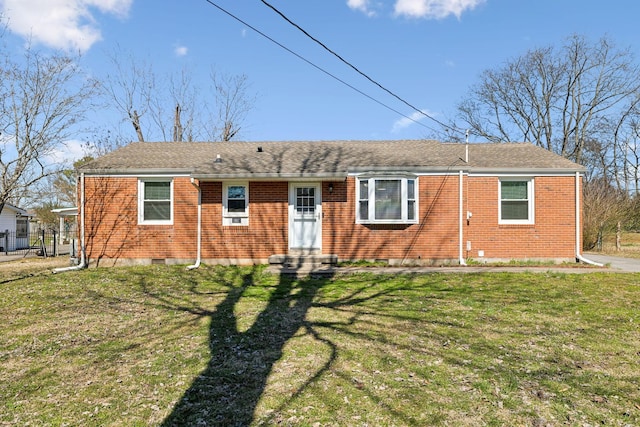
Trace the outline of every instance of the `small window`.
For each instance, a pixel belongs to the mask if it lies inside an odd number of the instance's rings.
[[[357,193],[357,223],[417,223],[417,215],[416,180],[412,178],[391,178],[381,177],[379,178],[362,178],[358,180]]]
[[[16,220],[16,238],[26,238],[28,235],[28,217],[17,217]]]
[[[223,225],[248,225],[248,210],[249,206],[248,189],[248,183],[228,183],[223,186]]]
[[[500,196],[499,211],[499,222],[503,224],[534,224],[533,189],[533,179],[504,179],[499,181],[499,192]]]
[[[173,184],[172,180],[139,180],[139,223],[144,224],[172,224],[172,196]]]

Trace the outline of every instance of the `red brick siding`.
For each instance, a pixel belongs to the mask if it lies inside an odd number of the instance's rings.
[[[249,182],[249,226],[222,226],[222,182],[202,182],[202,257],[206,259],[265,259],[274,254],[287,254],[288,242],[288,182]]]
[[[322,244],[324,254],[336,254],[341,259],[457,259],[459,254],[459,179],[457,175],[442,176],[423,176],[418,179],[418,191],[420,224],[406,225],[368,225],[355,223],[355,181],[353,177],[331,183],[333,191],[329,192],[329,182],[322,184],[323,205]],[[134,177],[120,178],[86,177],[86,232],[87,254],[91,260],[150,259],[195,259],[197,235],[197,190],[187,177],[174,178],[174,225],[138,225],[138,179]],[[498,225],[498,177],[464,177],[463,189],[464,201],[463,213],[470,211],[473,215],[469,223],[464,222],[463,255],[477,258],[479,250],[483,250],[485,258],[570,258],[575,255],[575,177],[535,177],[535,225]],[[288,252],[288,182],[249,182],[249,226],[222,226],[222,182],[202,182],[202,259],[257,260]],[[466,241],[471,241],[471,252],[466,251]]]
[[[116,260],[120,259],[157,258],[191,258],[195,257],[197,198],[197,192],[188,178],[175,178],[173,190],[174,198],[173,212],[174,216],[173,225],[138,225],[138,179],[134,177],[118,178],[87,177],[85,181],[85,215],[87,247],[87,255],[91,260],[98,261],[104,259]]]
[[[464,249],[466,254],[466,241],[470,241],[472,250],[467,254],[474,258],[478,256],[478,250],[483,250],[485,258],[521,259],[526,258],[570,258],[575,256],[575,177],[534,177],[535,213],[535,225],[508,225],[498,224],[498,207],[499,201],[497,177],[470,177],[467,182],[467,200],[466,209],[473,214],[465,231]]]
[[[454,176],[443,176],[429,177],[419,177],[419,212],[420,224],[406,225],[378,225],[356,224],[355,178],[351,177],[345,181],[334,183],[334,193],[329,195],[326,189],[328,184],[324,185],[323,214],[323,248],[325,253],[337,254],[341,259],[442,259],[457,258],[458,226],[458,178]]]

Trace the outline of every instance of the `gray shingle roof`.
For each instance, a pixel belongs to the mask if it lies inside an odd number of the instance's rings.
[[[551,171],[564,172],[584,171],[583,167],[544,149],[527,143],[511,143],[507,144],[481,143],[469,144],[469,162],[465,163],[465,144],[444,143],[428,140],[395,140],[389,141],[220,142],[159,142],[133,143],[99,158],[78,169],[86,174],[153,173],[186,173],[198,178],[223,178],[238,177],[259,178],[282,177],[343,177],[350,172],[389,171],[424,172],[453,170],[519,172]]]

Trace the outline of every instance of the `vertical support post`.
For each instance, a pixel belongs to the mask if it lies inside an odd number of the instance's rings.
[[[59,220],[59,243],[62,244],[63,244],[63,238],[67,236],[64,235],[67,233],[63,232],[66,229],[64,228],[65,224],[64,216],[60,215]]]
[[[45,258],[47,258],[47,250],[45,240],[46,237],[44,228],[43,230],[42,228],[41,233],[40,239],[41,243],[41,248],[42,256]]]
[[[58,246],[59,242],[58,241],[57,234],[56,230],[53,230],[53,256],[56,257],[58,256]]]
[[[576,259],[579,259],[581,255],[582,243],[580,238],[581,236],[581,203],[580,205],[581,198],[580,173],[576,171],[575,176],[575,247]]]
[[[463,207],[464,198],[463,187],[463,179],[464,177],[462,168],[459,172],[459,264],[463,266],[467,265],[464,257],[463,248],[463,243],[464,233],[463,226],[464,228]]]

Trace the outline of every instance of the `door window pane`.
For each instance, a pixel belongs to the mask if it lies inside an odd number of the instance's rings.
[[[315,187],[296,187],[296,211],[301,214],[311,213],[315,213]]]

